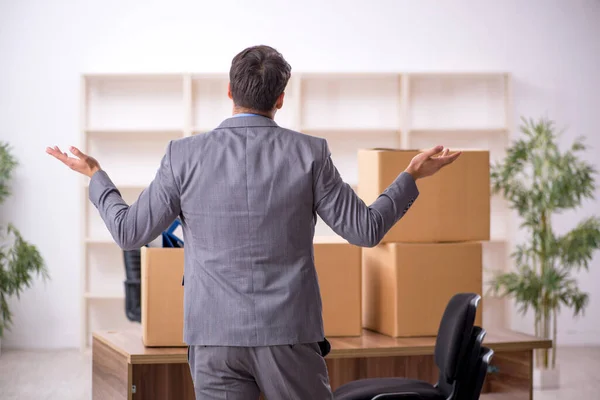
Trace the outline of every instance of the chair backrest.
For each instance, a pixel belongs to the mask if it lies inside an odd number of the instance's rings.
[[[454,398],[458,400],[464,400],[471,399],[479,372],[481,360],[481,351],[486,332],[482,327],[474,326],[465,360],[467,360],[463,365],[458,372],[457,378],[454,384]]]
[[[480,295],[473,293],[460,293],[453,296],[450,300],[445,310],[441,320],[436,341],[434,356],[436,365],[439,369],[439,376],[438,387],[445,396],[449,396],[454,390],[454,383],[458,377],[459,372],[464,366],[468,359],[467,355],[471,341],[473,328],[478,305],[481,299]]]

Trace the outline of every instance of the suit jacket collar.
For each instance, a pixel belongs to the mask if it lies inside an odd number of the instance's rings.
[[[254,116],[231,117],[225,120],[219,125],[217,129],[226,128],[249,127],[276,127],[278,126],[276,122],[270,118],[259,115]]]

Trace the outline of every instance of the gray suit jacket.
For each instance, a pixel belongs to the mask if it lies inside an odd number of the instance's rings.
[[[140,248],[157,237],[179,216],[182,222],[185,245],[184,340],[191,345],[260,346],[316,342],[323,340],[322,305],[313,256],[313,238],[317,214],[339,235],[357,246],[375,246],[408,209],[418,195],[416,184],[409,174],[402,172],[374,203],[368,207],[341,178],[332,161],[326,140],[281,128],[271,119],[259,115],[227,118],[219,127],[209,133],[170,141],[155,178],[133,205],[127,206],[104,170],[94,174],[90,182],[89,195],[117,244],[124,249]]]

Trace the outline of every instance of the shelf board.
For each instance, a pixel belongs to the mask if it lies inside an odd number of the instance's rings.
[[[366,134],[370,133],[379,134],[399,134],[401,129],[392,127],[388,128],[384,128],[376,127],[371,128],[365,127],[301,127],[299,132],[310,134],[314,133],[333,134],[359,134],[363,133]]]
[[[333,73],[327,72],[301,72],[294,75],[298,76],[302,80],[314,79],[319,80],[328,79],[326,80],[336,81],[348,79],[365,79],[363,78],[378,79],[386,78],[389,79],[395,79],[403,74],[396,72],[383,71],[379,72],[358,72],[348,71],[346,72],[337,72]]]
[[[229,74],[225,72],[206,72],[204,73],[197,73],[191,74],[191,79],[194,80],[204,80],[208,79],[223,80],[229,80]]]
[[[85,132],[90,135],[94,135],[101,136],[103,135],[110,136],[121,134],[135,136],[143,135],[164,136],[183,136],[185,130],[177,128],[154,128],[150,127],[148,128],[101,128],[85,129]]]
[[[508,129],[504,127],[483,127],[479,128],[475,127],[471,127],[467,128],[415,128],[408,131],[409,134],[425,134],[429,133],[436,134],[477,134],[482,133],[505,134],[508,132]]]
[[[125,295],[121,293],[95,293],[87,292],[83,295],[86,299],[95,300],[121,300],[125,298]]]
[[[441,71],[423,71],[419,72],[406,72],[405,75],[407,75],[411,78],[486,78],[508,77],[509,73],[501,71],[492,71],[484,72],[470,71],[457,71],[453,72]]]
[[[85,238],[85,243],[93,245],[116,245],[115,241],[111,238]]]
[[[120,190],[137,190],[141,191],[145,189],[150,185],[148,184],[133,184],[129,183],[125,184],[121,184],[115,183],[115,186]],[[90,189],[89,188],[89,181],[84,183],[83,188],[86,190]]]
[[[209,132],[217,128],[216,126],[211,128],[206,127],[204,128],[200,127],[192,128],[191,133],[192,131],[192,134],[204,133]]]
[[[134,81],[154,79],[162,80],[163,79],[171,80],[179,79],[183,79],[184,73],[88,73],[83,75],[84,78],[91,81],[112,80],[132,80]]]

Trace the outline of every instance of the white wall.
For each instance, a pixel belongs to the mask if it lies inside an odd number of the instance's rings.
[[[248,45],[266,43],[279,49],[296,70],[368,71],[443,70],[505,70],[513,73],[516,114],[534,117],[546,114],[568,129],[567,136],[586,135],[595,149],[587,156],[600,168],[597,153],[600,143],[598,111],[600,104],[600,6],[599,0],[476,1],[400,1],[396,0],[294,1],[126,1],[120,0],[84,1],[0,0],[0,139],[11,141],[21,165],[17,172],[12,200],[2,208],[1,220],[12,220],[28,239],[39,246],[49,266],[52,278],[47,284],[38,283],[13,303],[14,327],[2,344],[17,347],[76,347],[79,343],[80,226],[77,176],[44,154],[44,146],[78,144],[79,74],[86,72],[139,72],[226,71],[233,55]],[[581,286],[593,295],[586,319],[574,321],[567,314],[560,317],[560,343],[600,342],[600,253],[595,257],[591,272],[581,279]],[[598,200],[577,213],[556,219],[559,229],[569,227],[573,218],[600,212]],[[529,330],[527,323],[515,317],[514,327]]]

